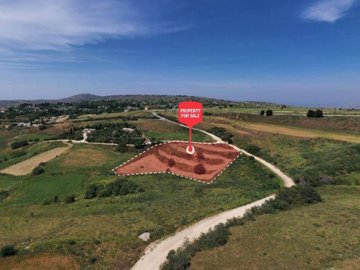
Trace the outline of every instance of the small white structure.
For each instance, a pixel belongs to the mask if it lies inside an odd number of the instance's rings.
[[[134,132],[135,130],[132,128],[123,128],[122,130],[127,132],[130,133]]]
[[[146,232],[142,233],[142,234],[138,236],[138,238],[146,242],[150,239],[150,233],[149,232]]]

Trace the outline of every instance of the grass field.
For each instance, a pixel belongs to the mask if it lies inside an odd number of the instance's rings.
[[[318,189],[323,198],[324,202],[315,205],[305,206],[276,214],[257,217],[256,221],[248,223],[242,226],[232,228],[230,240],[225,246],[209,251],[200,252],[192,261],[192,269],[200,270],[235,269],[337,269],[359,269],[360,251],[360,187],[331,186]]]
[[[189,138],[189,133],[188,129],[174,124],[156,119],[152,120],[142,120],[142,119],[131,123],[138,127],[148,138],[154,138],[161,141],[168,140],[183,140],[187,141]],[[212,142],[211,138],[203,133],[197,131],[193,131],[193,141],[198,142]]]
[[[83,199],[85,187],[91,183],[108,183],[118,178],[111,173],[111,169],[123,162],[136,153],[121,154],[102,147],[86,145],[75,145],[71,150],[44,166],[46,172],[42,175],[23,177],[0,176],[0,190],[10,190],[10,197],[0,202],[0,246],[7,244],[15,244],[20,251],[18,258],[20,263],[23,259],[41,257],[48,253],[73,259],[80,265],[98,269],[127,269],[139,256],[146,244],[136,237],[141,233],[147,231],[151,232],[152,240],[168,235],[177,229],[212,214],[256,200],[274,192],[281,185],[279,180],[255,162],[246,158],[241,158],[232,166],[212,185],[206,185],[174,176],[164,175],[129,177],[128,179],[140,185],[146,192],[138,194],[89,200]],[[72,204],[64,204],[64,198],[72,194],[76,195],[76,202]],[[49,205],[43,205],[44,200],[50,200],[57,195],[61,202]],[[0,259],[0,265],[8,264],[16,265],[14,261]],[[90,262],[94,256],[97,261],[93,266]]]

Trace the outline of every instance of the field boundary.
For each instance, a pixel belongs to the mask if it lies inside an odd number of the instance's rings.
[[[139,173],[121,174],[117,173],[117,169],[118,169],[133,161],[135,159],[146,153],[152,149],[163,145],[174,143],[188,143],[188,141],[174,140],[172,141],[168,141],[158,144],[154,145],[140,153],[131,158],[120,165],[116,167],[112,170],[113,173],[119,176],[130,176],[149,175],[164,174],[168,174],[178,176],[187,179],[206,184],[211,184],[219,178],[227,168],[231,165],[241,156],[242,152],[237,149],[233,148],[239,152],[239,154],[224,168],[210,181],[205,181],[198,179],[182,175],[177,173],[164,171],[152,172],[143,173]],[[214,145],[221,144],[225,144],[227,143],[213,142],[195,142],[192,144]],[[230,144],[227,145],[231,146]]]

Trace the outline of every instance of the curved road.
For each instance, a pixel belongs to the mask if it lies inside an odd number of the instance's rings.
[[[144,254],[131,269],[134,270],[158,270],[165,261],[170,250],[175,250],[183,246],[186,241],[192,241],[198,238],[202,233],[206,233],[212,228],[221,223],[225,223],[229,219],[236,217],[242,217],[246,212],[248,210],[255,206],[260,206],[268,200],[273,198],[276,196],[272,195],[270,196],[249,204],[230,210],[221,213],[204,219],[182,230],[177,232],[173,235],[150,244],[145,250]],[[252,156],[259,162],[275,173],[277,175],[283,180],[286,187],[290,187],[295,185],[293,179],[283,173],[280,169],[266,161],[245,151],[237,147],[238,146],[230,145],[248,156]],[[215,135],[200,129],[193,129],[208,135],[216,141],[216,143],[225,143],[223,140]],[[188,128],[181,124],[162,117],[155,113],[152,113],[161,120],[173,123]]]

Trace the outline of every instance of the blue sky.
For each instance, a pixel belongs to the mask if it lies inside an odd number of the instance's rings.
[[[117,94],[186,94],[240,100],[254,100],[313,106],[337,106],[360,107],[360,0],[300,0],[296,1],[282,0],[273,1],[267,0],[190,0],[186,1],[166,0],[31,0],[0,0],[0,99],[60,98],[80,93],[90,93],[102,95]]]

